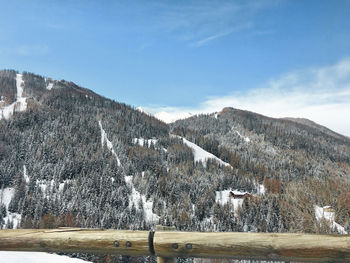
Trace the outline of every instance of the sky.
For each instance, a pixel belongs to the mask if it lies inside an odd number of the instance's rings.
[[[72,81],[105,97],[137,107],[141,106],[146,111],[168,122],[192,114],[207,113],[219,111],[224,107],[232,107],[256,112],[273,117],[298,117],[310,119],[344,135],[350,136],[350,68],[350,1],[309,0],[305,1],[290,0],[242,1],[216,0],[161,1],[151,0],[138,1],[48,0],[0,0],[0,69],[13,69],[32,72],[43,76]]]

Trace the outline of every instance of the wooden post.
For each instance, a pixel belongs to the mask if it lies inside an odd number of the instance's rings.
[[[176,263],[176,257],[157,257],[157,263]],[[160,225],[156,225],[156,230],[155,235],[160,232],[165,231],[175,231],[175,227],[169,227]]]

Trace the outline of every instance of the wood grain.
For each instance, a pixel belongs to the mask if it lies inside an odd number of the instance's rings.
[[[350,262],[350,236],[340,235],[322,235],[300,234],[280,234],[258,233],[211,233],[189,232],[156,232],[154,236],[154,249],[157,256],[166,257],[186,257],[215,258],[226,257],[224,258],[243,259],[276,260],[310,262]]]
[[[307,262],[350,262],[350,235],[344,235],[279,234],[259,233],[230,233],[218,232],[214,233],[196,232],[188,232],[156,231],[153,238],[153,245],[156,255],[162,259],[168,259],[176,257],[224,258],[290,261]],[[71,252],[130,255],[151,255],[149,245],[149,231],[133,231],[65,228],[66,229],[34,229],[0,230],[0,250],[15,251]]]
[[[157,263],[176,263],[177,261],[176,257],[162,257],[158,256],[157,259]],[[167,231],[167,232],[171,232],[176,231],[175,227],[171,227],[167,226],[157,225],[156,228],[156,232]]]
[[[63,228],[65,229],[29,229],[7,230],[0,230],[0,250],[13,251],[27,251],[50,252],[78,252],[87,253],[108,254],[131,255],[150,255],[148,241],[149,231],[131,231],[111,230]]]

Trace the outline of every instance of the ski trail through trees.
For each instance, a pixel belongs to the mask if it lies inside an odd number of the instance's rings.
[[[103,148],[106,141],[106,145],[107,147],[111,152],[112,154],[116,159],[119,167],[120,165],[121,167],[121,163],[119,158],[114,150],[112,142],[108,139],[107,134],[103,128],[101,121],[100,119],[99,124],[99,125],[101,132],[101,144]]]

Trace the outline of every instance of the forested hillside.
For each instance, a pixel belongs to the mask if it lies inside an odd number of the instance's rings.
[[[315,220],[315,205],[332,206],[337,221],[349,229],[350,203],[349,181],[350,171],[350,139],[334,132],[309,120],[288,118],[282,119],[269,118],[255,113],[225,107],[221,112],[212,114],[195,116],[184,120],[180,120],[170,125],[172,133],[185,137],[211,152],[234,167],[237,174],[243,174],[248,177],[254,178],[265,186],[267,193],[261,198],[255,198],[246,203],[247,207],[243,206],[248,211],[254,211],[252,215],[265,210],[266,203],[271,197],[274,201],[270,205],[275,207],[278,224],[271,224],[273,230],[265,225],[267,218],[258,216],[249,220],[248,229],[255,231],[292,231],[313,232],[324,231]]]
[[[272,119],[254,113],[225,108],[220,113],[196,116],[167,125],[153,117],[126,105],[100,96],[71,82],[59,81],[25,72],[21,74],[12,70],[0,71],[0,227],[5,228],[47,228],[67,226],[129,229],[150,229],[157,224],[172,225],[179,230],[221,231],[296,232],[345,232],[350,230],[350,139],[335,133],[323,127],[291,119]],[[315,206],[333,206],[335,216],[334,223],[316,216]],[[233,199],[232,194],[243,195]]]

